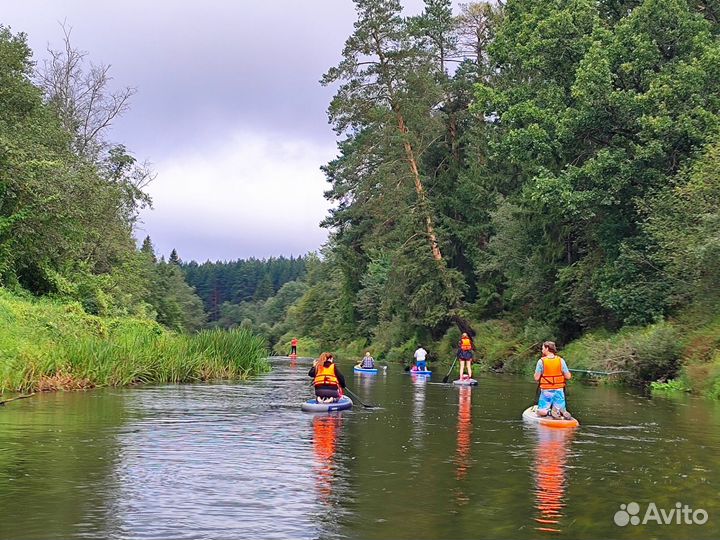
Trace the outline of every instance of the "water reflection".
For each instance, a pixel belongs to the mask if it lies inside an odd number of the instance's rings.
[[[455,461],[456,467],[456,479],[461,480],[465,478],[467,474],[471,451],[472,419],[472,400],[471,402],[472,391],[470,387],[461,387],[459,390],[459,396],[458,419],[456,453]]]
[[[428,380],[426,376],[410,374],[414,387],[412,422],[412,441],[415,448],[420,449],[422,448],[423,435],[426,428],[425,417],[425,409],[427,382]]]
[[[335,457],[339,432],[342,426],[342,414],[325,414],[313,417],[313,444],[315,459],[316,492],[322,502],[329,502],[332,495],[336,468]]]
[[[535,529],[542,532],[555,533],[561,532],[560,523],[563,516],[564,501],[566,489],[566,463],[570,446],[576,430],[550,428],[539,426],[536,429],[537,439],[534,466],[536,507],[537,511],[535,519],[537,525]]]

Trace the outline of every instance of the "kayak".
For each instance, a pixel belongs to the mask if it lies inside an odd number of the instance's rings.
[[[354,366],[354,372],[356,373],[375,374],[379,373],[377,368],[363,368],[356,366]]]
[[[477,380],[471,378],[469,379],[460,379],[453,381],[454,386],[455,385],[464,386],[474,386],[479,384]]]
[[[555,419],[551,417],[538,417],[536,412],[537,410],[537,405],[533,405],[525,410],[522,415],[523,420],[532,423],[548,427],[557,428],[572,428],[577,427],[580,425],[577,419],[573,418],[569,420],[561,419]]]
[[[352,408],[353,404],[352,400],[346,396],[342,396],[338,402],[324,403],[318,403],[315,398],[308,400],[301,405],[301,410],[307,412],[331,412],[345,410]]]
[[[411,370],[407,372],[411,375],[428,375],[428,376],[432,374],[432,371],[426,370]]]

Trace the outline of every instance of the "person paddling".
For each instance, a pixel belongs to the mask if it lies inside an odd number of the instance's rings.
[[[554,341],[545,341],[542,348],[542,357],[537,363],[534,376],[539,385],[540,393],[536,415],[544,417],[550,415],[556,419],[564,418],[569,421],[572,417],[566,409],[566,405],[564,389],[567,380],[571,379],[571,374],[564,359],[556,355],[557,350]]]
[[[414,356],[416,362],[415,366],[417,368],[412,371],[427,371],[427,365],[426,358],[428,353],[422,346],[418,346],[420,347],[415,351]]]
[[[472,367],[474,345],[467,333],[462,333],[458,346],[457,358],[460,362],[460,381],[464,378],[472,378]],[[467,376],[463,376],[465,369],[467,369]]]
[[[297,355],[297,351],[298,339],[296,338],[292,338],[291,343],[291,355]]]
[[[342,389],[346,388],[345,378],[334,362],[334,356],[330,353],[324,351],[314,363],[307,375],[313,378],[313,384],[317,402],[320,403],[325,403],[337,401],[342,397]]]
[[[359,367],[363,369],[375,369],[375,365],[373,357],[371,356],[369,351],[367,351],[361,362]]]

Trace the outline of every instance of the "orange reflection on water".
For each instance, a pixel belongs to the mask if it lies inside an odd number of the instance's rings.
[[[563,509],[565,506],[564,499],[566,488],[566,462],[571,442],[575,431],[571,429],[557,429],[538,426],[537,431],[538,443],[535,450],[534,472],[535,478],[535,490],[537,515],[534,519],[537,523],[536,530],[543,532],[556,533],[562,532],[559,527]]]
[[[313,445],[315,457],[315,475],[317,483],[317,491],[321,500],[327,501],[332,494],[335,464],[334,457],[336,452],[338,435],[342,424],[342,415],[329,414],[327,415],[316,415],[313,419]]]
[[[459,390],[459,398],[458,421],[457,436],[456,457],[455,461],[456,467],[456,479],[459,480],[465,478],[468,468],[468,463],[471,451],[472,418],[471,400],[472,392],[471,387],[461,387]]]

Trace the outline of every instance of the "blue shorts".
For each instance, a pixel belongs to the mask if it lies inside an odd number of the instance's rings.
[[[419,371],[424,371],[426,370],[427,362],[425,361],[417,361],[416,364]]]
[[[548,410],[554,406],[561,410],[566,410],[566,405],[564,391],[563,389],[556,389],[554,390],[541,390],[538,405],[538,410]]]

